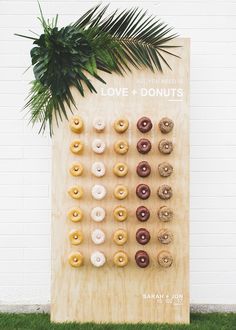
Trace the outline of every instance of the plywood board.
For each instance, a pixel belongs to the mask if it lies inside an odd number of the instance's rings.
[[[84,122],[84,131],[80,134],[72,133],[66,120],[58,128],[54,126],[52,178],[52,275],[51,320],[55,322],[75,321],[80,322],[112,322],[116,323],[129,322],[133,323],[146,322],[189,323],[189,166],[189,39],[178,39],[178,44],[184,46],[177,50],[182,59],[170,57],[169,61],[173,71],[166,69],[164,74],[154,74],[146,70],[135,71],[124,77],[104,74],[107,85],[95,82],[98,93],[92,95],[88,93],[84,99],[73,90],[77,106],[73,114],[79,114]],[[119,228],[125,228],[129,236],[128,242],[122,247],[118,247],[112,240],[112,233]],[[130,258],[127,267],[121,268],[114,266],[112,256],[118,250],[124,250]],[[137,176],[135,168],[140,160],[147,160],[152,168],[151,176],[143,179]],[[144,269],[137,267],[134,257],[137,250],[146,250],[150,257],[150,265]],[[144,135],[136,129],[136,122],[142,115],[152,119],[153,129]],[[157,216],[157,210],[163,205],[170,206],[174,211],[174,219],[170,222],[161,222]],[[172,254],[174,262],[170,268],[162,268],[157,261],[157,254],[163,250],[167,250]],[[145,227],[151,233],[151,241],[143,247],[135,240],[135,233],[139,227]],[[172,199],[163,202],[156,194],[158,187],[166,182],[174,189]],[[157,125],[162,117],[169,117],[175,122],[174,130],[167,135],[162,134]],[[105,254],[107,261],[103,267],[97,268],[90,263],[90,254],[96,250],[100,250]],[[135,190],[138,183],[147,183],[151,189],[151,197],[143,202],[136,196]],[[77,268],[72,268],[68,261],[68,255],[74,251],[80,251],[84,256],[84,266]],[[67,219],[67,213],[73,206],[78,206],[83,210],[84,218],[80,223],[73,223]],[[112,125],[115,119],[125,116],[129,121],[129,129],[121,135],[116,133]],[[121,204],[128,209],[128,219],[121,223],[114,220],[112,213],[114,207]],[[146,205],[151,211],[151,218],[145,223],[139,222],[134,213],[139,205]],[[103,184],[107,190],[107,196],[101,201],[94,200],[91,195],[91,187],[95,184]],[[137,141],[142,137],[148,138],[152,143],[152,150],[146,155],[139,154],[136,149]],[[167,178],[160,177],[157,170],[158,164],[166,160],[173,165],[174,173]],[[91,209],[96,206],[105,207],[107,215],[103,222],[95,223],[90,216]],[[112,173],[113,165],[122,160],[128,165],[129,171],[126,177],[118,178]],[[129,195],[124,201],[117,201],[112,193],[117,184],[125,184],[129,190]],[[168,228],[173,234],[173,242],[165,246],[158,241],[157,234],[161,228]],[[104,162],[107,170],[104,177],[96,178],[91,173],[91,164],[100,160]],[[114,142],[122,138],[129,142],[129,152],[125,155],[117,155],[113,148]],[[174,151],[169,155],[163,155],[158,150],[158,143],[163,138],[173,141]],[[106,241],[98,247],[91,241],[91,231],[96,228],[102,229],[106,235]],[[69,234],[74,228],[83,231],[84,239],[82,245],[74,246],[70,243]],[[100,138],[106,142],[106,151],[100,155],[93,153],[91,146],[94,138]],[[81,200],[73,200],[66,191],[75,184],[83,187],[84,194]],[[80,155],[74,155],[69,148],[71,142],[79,138],[84,142],[84,152]],[[78,161],[84,165],[83,176],[74,177],[69,174],[71,164]],[[94,117],[103,117],[106,123],[106,127],[103,133],[96,133],[92,125]]]

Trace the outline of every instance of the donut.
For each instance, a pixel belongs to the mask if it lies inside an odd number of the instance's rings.
[[[172,188],[168,185],[164,184],[162,185],[158,188],[158,192],[157,193],[160,199],[165,200],[167,200],[171,198],[173,194],[172,192]]]
[[[129,260],[127,253],[123,251],[118,251],[114,254],[113,259],[113,261],[115,265],[119,267],[123,267],[127,265]]]
[[[114,125],[113,125],[116,132],[119,133],[123,133],[128,129],[129,125],[129,121],[127,119],[123,118],[121,118],[117,119],[114,123]]]
[[[97,184],[93,186],[91,191],[92,195],[93,198],[97,200],[102,200],[106,195],[106,189],[103,185],[99,185]]]
[[[92,165],[91,170],[92,174],[97,177],[102,177],[104,176],[106,171],[105,166],[103,162],[94,162]]]
[[[116,199],[122,200],[126,198],[128,195],[128,190],[126,186],[122,185],[117,185],[114,191],[114,195]]]
[[[136,193],[137,197],[138,197],[143,200],[144,200],[148,199],[151,193],[151,191],[148,185],[144,184],[139,184],[136,188]]]
[[[161,221],[166,222],[171,221],[173,218],[173,210],[170,208],[166,206],[163,206],[159,208],[158,213],[158,217]]]
[[[128,235],[126,230],[122,229],[119,229],[115,231],[113,235],[113,240],[116,244],[120,246],[125,244],[126,243],[128,239]]]
[[[161,229],[158,233],[157,237],[158,237],[159,242],[163,244],[168,244],[172,242],[173,240],[173,236],[172,232],[166,229]]]
[[[144,228],[139,228],[136,233],[136,239],[138,243],[143,245],[147,244],[150,240],[150,235],[149,231]]]
[[[83,235],[81,231],[79,230],[72,230],[69,234],[69,238],[72,245],[78,245],[82,243],[83,239]]]
[[[78,186],[74,186],[72,187],[68,190],[68,194],[74,199],[80,199],[83,195],[83,191],[82,187]]]
[[[117,206],[113,211],[113,215],[115,219],[116,220],[120,222],[122,222],[126,220],[128,216],[127,209],[125,207],[121,206]]]
[[[78,268],[79,267],[83,265],[84,258],[82,254],[83,253],[78,252],[74,252],[70,254],[68,260],[71,266],[74,267]]]
[[[166,177],[170,176],[173,172],[173,166],[170,164],[166,162],[162,162],[164,163],[160,163],[158,166],[158,169],[160,176],[165,177]]]
[[[150,216],[150,211],[144,206],[139,206],[136,210],[136,216],[139,221],[144,222],[148,220]]]
[[[157,257],[158,263],[161,267],[167,268],[171,266],[173,262],[173,258],[171,254],[169,253],[171,252],[165,251],[161,251],[158,255]]]
[[[149,261],[149,256],[146,251],[140,250],[136,252],[135,257],[136,264],[141,268],[145,268],[149,265],[150,259]]]
[[[83,168],[82,164],[78,163],[74,163],[70,168],[70,170],[69,170],[71,175],[74,176],[80,176],[83,172]]]
[[[90,260],[93,266],[97,267],[101,267],[105,264],[106,260],[106,258],[104,254],[105,253],[103,253],[99,251],[96,251],[91,254]]]
[[[129,149],[129,145],[127,141],[125,140],[121,140],[117,141],[114,145],[114,151],[119,154],[123,154],[122,155],[127,153]]]
[[[149,132],[152,128],[153,124],[152,126],[152,121],[147,117],[143,117],[139,119],[137,123],[137,127],[140,132],[145,133]]]
[[[91,211],[90,215],[93,221],[98,222],[100,222],[104,220],[106,215],[105,209],[101,207],[94,207]]]
[[[165,117],[161,119],[158,125],[161,132],[165,134],[171,132],[174,126],[174,122],[170,119],[166,117]]]
[[[139,140],[136,147],[137,147],[137,151],[142,154],[146,154],[150,151],[152,147],[151,142],[147,139],[142,138],[142,139]]]
[[[94,139],[92,143],[92,149],[95,153],[100,154],[102,154],[105,150],[105,146],[106,148],[105,142],[100,139]]]
[[[93,126],[96,131],[98,132],[102,132],[105,128],[105,121],[101,118],[95,118],[93,122]]]
[[[116,164],[113,168],[113,172],[116,176],[121,177],[123,177],[127,175],[128,171],[128,166],[124,163],[119,162],[119,163]]]
[[[173,150],[173,146],[172,142],[165,139],[163,139],[159,142],[158,147],[159,151],[163,154],[170,154]]]
[[[83,148],[83,144],[80,140],[77,140],[73,141],[70,145],[70,149],[72,153],[76,154],[80,154],[82,152]]]
[[[78,133],[82,132],[84,124],[83,126],[83,119],[82,121],[81,117],[77,116],[72,116],[74,117],[71,117],[69,121],[69,125],[71,130],[72,131],[76,133]]]
[[[77,222],[81,221],[83,217],[83,213],[81,209],[79,208],[73,208],[68,212],[67,216],[69,220],[73,222]]]
[[[99,245],[103,243],[104,243],[105,239],[105,233],[100,229],[96,229],[94,230],[93,230],[91,234],[91,238],[94,244]]]
[[[142,161],[137,165],[136,172],[138,175],[138,176],[142,177],[146,177],[150,175],[151,171],[151,167],[147,161]]]

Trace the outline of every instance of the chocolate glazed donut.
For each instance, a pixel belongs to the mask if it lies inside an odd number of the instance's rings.
[[[144,228],[141,228],[137,230],[136,235],[136,239],[138,243],[143,245],[147,244],[150,240],[150,235],[149,231]]]
[[[147,139],[140,139],[137,144],[137,148],[138,152],[142,154],[146,154],[150,151],[152,147],[151,142]]]
[[[149,198],[151,193],[151,191],[148,185],[144,184],[139,184],[136,188],[136,193],[137,197],[138,197],[143,200],[145,200]]]
[[[143,117],[139,119],[137,123],[137,127],[140,132],[145,133],[146,133],[151,130],[153,125],[152,124],[151,120],[147,117]]]
[[[146,268],[149,264],[149,257],[147,253],[148,252],[142,251],[144,250],[140,250],[136,252],[135,257],[136,264],[141,268]]]
[[[151,167],[147,161],[141,161],[138,165],[136,169],[136,171],[138,175],[138,176],[142,177],[146,177],[150,175],[151,171]]]
[[[139,221],[144,222],[148,220],[150,216],[150,211],[144,206],[139,206],[136,210],[136,216]]]

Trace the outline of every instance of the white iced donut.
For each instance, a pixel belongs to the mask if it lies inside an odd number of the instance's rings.
[[[93,122],[93,126],[96,131],[99,132],[103,131],[105,128],[105,121],[101,118],[95,118]]]
[[[94,162],[92,165],[91,170],[92,174],[97,177],[101,177],[105,175],[105,166],[103,162]]]
[[[98,222],[100,222],[104,220],[106,215],[105,209],[101,207],[95,207],[91,210],[91,214],[90,214],[93,221]]]
[[[96,229],[92,231],[91,236],[92,240],[94,244],[99,245],[103,243],[104,243],[105,239],[105,234],[102,230],[98,229]]]
[[[96,267],[100,267],[104,265],[106,261],[106,257],[105,256],[102,252],[98,251],[96,251],[92,253],[90,258],[92,265]]]
[[[92,188],[92,197],[97,200],[99,200],[103,199],[106,195],[106,188],[102,185],[94,185]]]
[[[105,146],[106,148],[105,142],[100,139],[94,139],[92,143],[92,149],[95,153],[100,154],[102,154],[105,150]]]

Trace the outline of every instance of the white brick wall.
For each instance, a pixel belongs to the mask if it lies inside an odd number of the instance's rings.
[[[182,36],[192,38],[191,77],[191,303],[213,303],[230,304],[235,303],[236,289],[236,65],[236,1],[197,0],[128,1],[112,1],[111,8],[134,6],[139,5],[148,9],[150,13],[156,14],[175,27]],[[0,0],[0,303],[21,304],[48,303],[50,299],[50,138],[37,135],[37,128],[31,130],[21,111],[28,89],[28,83],[32,76],[32,71],[23,72],[30,62],[29,53],[32,42],[15,37],[13,33],[27,34],[29,29],[41,32],[36,18],[39,14],[36,0],[1,1]],[[90,1],[40,0],[45,15],[60,14],[59,24],[63,25],[71,22],[96,2]]]

